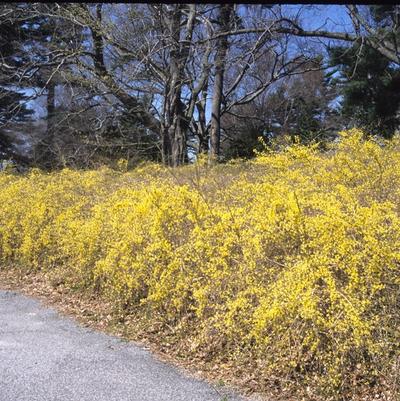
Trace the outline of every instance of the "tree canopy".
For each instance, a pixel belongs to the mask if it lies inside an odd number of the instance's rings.
[[[399,34],[399,6],[341,6],[347,13],[351,29],[307,28],[302,5],[294,11],[284,5],[156,4],[2,3],[0,10],[0,142],[4,156],[16,157],[13,132],[21,131],[33,150],[29,163],[49,168],[67,166],[89,166],[126,158],[132,163],[145,159],[158,160],[172,167],[187,163],[203,152],[208,154],[211,162],[234,157],[251,157],[260,137],[268,138],[279,135],[299,136],[303,141],[327,140],[343,126],[359,125],[369,127],[375,133],[390,137],[398,128],[399,88],[399,58],[396,45]],[[23,124],[39,118],[45,122],[32,130]],[[341,97],[340,107],[333,107]]]

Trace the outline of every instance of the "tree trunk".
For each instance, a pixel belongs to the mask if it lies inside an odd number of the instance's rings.
[[[195,23],[196,9],[195,5],[176,4],[167,7],[163,20],[164,35],[166,39],[166,44],[169,49],[169,63],[168,76],[164,100],[164,123],[165,129],[162,133],[162,143],[170,143],[170,148],[164,147],[162,151],[170,151],[169,154],[163,154],[163,160],[171,166],[175,167],[186,163],[188,159],[187,150],[187,134],[189,126],[190,116],[185,116],[185,109],[182,99],[182,87],[185,80],[185,67],[190,54],[190,49],[192,45],[192,36]],[[183,15],[187,15],[187,20],[185,25],[182,24]],[[186,34],[181,39],[181,35],[183,32]],[[183,29],[184,25],[186,27],[185,32]]]
[[[170,148],[164,148],[169,153],[162,156],[168,165],[175,167],[183,163],[183,154],[186,150],[186,138],[181,125],[182,118],[180,105],[181,99],[182,76],[180,54],[180,42],[181,20],[182,14],[181,5],[177,4],[168,10],[166,16],[166,26],[168,34],[170,49],[170,69],[169,67],[170,80],[165,100],[165,112],[166,110],[165,120],[166,128],[163,135],[169,138],[163,138],[163,142],[170,143]]]
[[[56,161],[54,159],[54,145],[55,131],[54,133],[55,126],[54,122],[55,114],[55,83],[52,79],[48,84],[47,91],[47,99],[46,103],[47,109],[47,115],[46,119],[47,125],[46,132],[45,136],[37,148],[37,152],[35,158],[43,167],[48,168],[52,167]]]
[[[165,165],[169,165],[170,163],[172,151],[171,144],[170,136],[169,132],[168,127],[165,127],[163,123],[163,127],[161,129],[161,149],[162,163]]]
[[[47,132],[46,137],[49,138],[53,136],[54,134],[54,125],[55,103],[55,83],[51,80],[48,85],[47,102]]]
[[[223,85],[226,57],[229,45],[227,36],[222,36],[218,41],[214,64],[215,65],[214,84],[212,102],[210,140],[210,162],[212,163],[218,160],[220,153],[220,149],[221,115],[220,115],[223,96]],[[219,32],[225,32],[229,30],[230,26],[231,17],[233,10],[233,4],[224,4],[219,6],[219,21],[220,27]]]
[[[206,104],[207,100],[208,82],[206,82],[203,89],[201,93],[201,99],[199,103],[197,103],[198,119],[198,130],[199,146],[198,151],[202,154],[207,154],[209,150],[209,141],[208,130],[206,120]]]
[[[171,136],[173,137],[172,148],[172,159],[171,163],[172,167],[176,167],[183,164],[185,160],[186,146],[186,136],[182,129],[182,127],[179,115],[177,114],[174,119],[174,121],[170,128],[171,132]]]

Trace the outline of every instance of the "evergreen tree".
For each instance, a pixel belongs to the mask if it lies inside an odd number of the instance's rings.
[[[377,50],[362,43],[355,43],[351,48],[340,47],[330,48],[330,64],[337,67],[340,76],[332,80],[340,90],[343,97],[341,108],[342,115],[348,119],[349,124],[364,128],[373,134],[391,137],[400,124],[400,69],[383,56]],[[376,30],[384,30],[389,18],[394,18],[394,6],[372,6],[370,10]]]
[[[18,6],[4,3],[0,7],[0,158],[4,158],[15,157],[12,139],[6,130],[6,124],[25,121],[29,119],[33,113],[33,110],[27,108],[27,96],[22,93],[19,89],[19,77],[15,73],[25,62],[24,55],[20,51],[20,42],[26,39],[26,33],[23,26],[24,21],[17,18],[13,18],[18,11]]]
[[[30,117],[33,111],[26,107],[26,96],[18,90],[18,75],[14,72],[23,65],[26,61],[20,47],[22,41],[27,39],[27,33],[24,27],[24,21],[18,19],[4,18],[17,10],[17,6],[4,4],[0,6],[0,13],[2,17],[0,22],[0,117],[0,126],[9,121],[21,121]]]

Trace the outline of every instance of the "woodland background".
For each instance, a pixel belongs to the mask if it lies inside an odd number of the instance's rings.
[[[253,150],[260,147],[260,136],[266,144],[273,138],[288,142],[298,136],[303,143],[317,141],[321,144],[335,139],[339,130],[354,127],[364,128],[371,134],[390,138],[399,127],[400,78],[399,69],[399,5],[360,6],[188,4],[139,4],[1,3],[0,8],[0,151],[2,160],[11,160],[18,165],[55,169],[63,167],[88,168],[106,164],[111,165],[123,157],[131,167],[144,160],[158,161],[170,166],[177,166],[194,161],[199,154],[207,154],[210,161],[254,157]]]

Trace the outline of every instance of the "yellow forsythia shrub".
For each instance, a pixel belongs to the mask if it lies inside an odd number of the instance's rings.
[[[277,385],[292,382],[317,393],[338,398],[355,393],[358,387],[396,392],[399,386],[400,298],[400,138],[379,144],[356,129],[341,133],[340,140],[325,152],[296,144],[280,152],[266,151],[250,162],[239,162],[213,168],[201,163],[172,171],[156,165],[144,165],[131,172],[102,169],[95,171],[65,170],[48,174],[35,170],[25,175],[0,173],[0,256],[3,266],[18,264],[27,270],[62,268],[75,287],[91,288],[123,310],[132,311],[184,333],[191,329],[193,351],[234,362],[250,363],[260,383]]]

